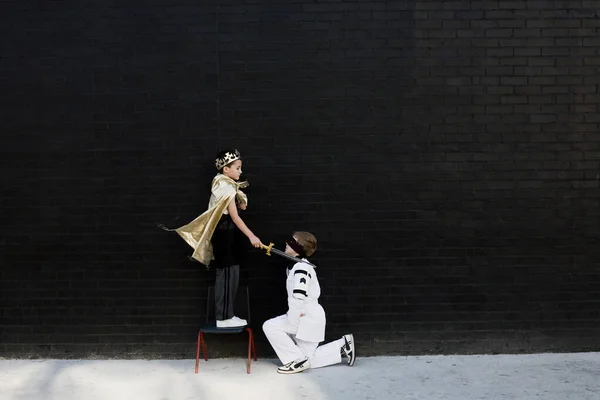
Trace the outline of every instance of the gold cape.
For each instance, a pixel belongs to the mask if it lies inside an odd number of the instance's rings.
[[[174,229],[194,250],[192,258],[207,266],[214,259],[211,239],[216,227],[224,212],[233,198],[235,197],[238,203],[242,205],[247,205],[248,201],[246,194],[239,189],[250,186],[247,182],[238,182],[222,174],[217,174],[212,182],[211,197],[208,210],[186,225]]]

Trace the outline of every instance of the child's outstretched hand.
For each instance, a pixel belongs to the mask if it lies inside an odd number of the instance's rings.
[[[259,238],[255,236],[253,236],[249,239],[253,247],[257,248],[261,248],[262,244],[263,245]]]

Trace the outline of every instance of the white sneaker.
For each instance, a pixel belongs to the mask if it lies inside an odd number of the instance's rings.
[[[216,327],[219,328],[232,328],[243,327],[247,325],[246,322],[238,321],[231,318],[232,319],[222,320],[217,320],[216,323]]]
[[[304,358],[290,362],[278,368],[278,373],[283,374],[292,374],[302,372],[310,368],[310,363],[308,358]]]
[[[353,366],[355,361],[356,355],[355,348],[354,339],[352,334],[347,334],[343,336],[344,344],[341,349],[341,354],[347,358],[347,362],[349,366]]]
[[[236,317],[238,316],[233,316],[231,319],[233,320],[244,324],[247,325],[247,320]]]

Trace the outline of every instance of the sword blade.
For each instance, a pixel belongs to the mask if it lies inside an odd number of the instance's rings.
[[[289,255],[282,251],[275,248],[271,248],[270,252],[289,259],[297,262],[309,264],[315,268],[317,267],[313,264],[309,262],[294,256]]]

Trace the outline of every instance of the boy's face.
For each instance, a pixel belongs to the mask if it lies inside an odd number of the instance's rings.
[[[300,255],[296,252],[286,243],[285,252],[286,254],[297,257]],[[297,239],[294,235],[293,237],[295,241],[296,240],[297,242]]]
[[[235,180],[239,180],[242,173],[242,162],[241,160],[237,160],[235,161],[229,165],[224,167],[223,170],[223,174],[228,177]]]

